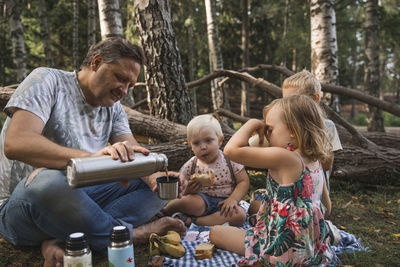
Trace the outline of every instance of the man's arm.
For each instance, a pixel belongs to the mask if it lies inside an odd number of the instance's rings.
[[[93,154],[82,150],[64,147],[55,143],[41,135],[44,127],[44,123],[37,115],[25,110],[19,109],[14,113],[9,125],[5,138],[4,149],[5,154],[9,159],[21,161],[33,166],[50,168],[55,169],[65,169],[66,166],[69,159],[77,157],[85,157],[93,155]]]

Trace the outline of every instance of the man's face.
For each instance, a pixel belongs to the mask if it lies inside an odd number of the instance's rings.
[[[104,62],[101,55],[96,55],[92,61],[91,68],[92,72],[89,79],[88,94],[86,96],[88,103],[94,106],[100,106],[111,107],[116,102],[123,98],[127,93],[129,88],[135,84],[140,73],[140,64],[130,58],[122,58],[117,62],[108,64]]]

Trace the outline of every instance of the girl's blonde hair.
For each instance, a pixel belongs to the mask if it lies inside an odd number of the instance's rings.
[[[314,96],[316,94],[321,95],[322,94],[320,81],[312,74],[308,71],[307,70],[303,70],[303,71],[297,73],[285,79],[282,85],[282,90],[293,88],[297,89],[297,93],[306,95],[310,96]]]
[[[207,127],[212,127],[216,134],[218,138],[222,138],[223,137],[223,133],[219,122],[215,117],[209,114],[203,114],[205,115],[200,115],[195,117],[188,123],[187,128],[187,137],[189,145],[191,141],[191,136],[195,133],[199,133],[202,128]]]
[[[324,114],[323,112],[316,102],[307,96],[303,95],[294,95],[289,97],[275,100],[270,104],[264,108],[263,113],[264,119],[271,108],[277,105],[281,107],[282,113],[282,119],[287,126],[291,134],[293,134],[296,140],[297,144],[293,144],[300,150],[301,154],[309,158],[314,161],[317,160],[324,160],[330,155],[332,146],[326,133],[326,127],[324,121]]]

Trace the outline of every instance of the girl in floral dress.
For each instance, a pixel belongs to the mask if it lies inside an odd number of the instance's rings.
[[[252,265],[259,263],[265,266],[323,266],[329,263],[333,255],[330,246],[323,214],[326,209],[330,210],[331,204],[326,185],[322,176],[322,168],[319,161],[328,157],[330,152],[329,143],[325,132],[322,112],[316,103],[307,96],[297,95],[282,99],[277,99],[264,108],[263,112],[265,121],[251,119],[238,130],[225,147],[224,152],[227,157],[246,166],[257,168],[268,168],[266,193],[263,198],[261,207],[258,212],[256,225],[248,230],[244,230],[228,226],[214,226],[210,231],[210,241],[219,248],[237,253],[245,257],[238,263],[244,265]],[[270,147],[247,147],[247,140],[255,132],[260,136],[259,141],[264,134],[270,143]],[[316,183],[323,183],[322,187]]]

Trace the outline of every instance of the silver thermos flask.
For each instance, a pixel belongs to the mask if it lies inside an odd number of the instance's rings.
[[[165,170],[168,165],[168,160],[165,154],[150,153],[150,154],[146,156],[140,153],[135,153],[135,157],[133,161],[122,162],[121,160],[115,160],[110,157],[112,156],[102,156],[78,158],[74,158],[70,159],[67,165],[67,176],[68,182],[71,187],[76,188],[112,182],[115,182],[123,180],[143,177],[154,173],[161,170]]]

